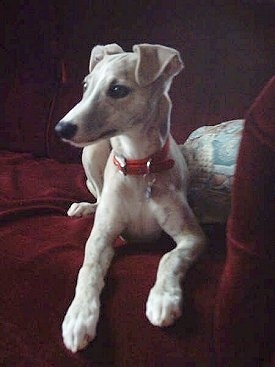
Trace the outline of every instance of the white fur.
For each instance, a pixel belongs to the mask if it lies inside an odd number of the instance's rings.
[[[64,343],[73,353],[84,348],[95,337],[100,305],[100,294],[104,284],[104,280],[114,253],[113,244],[119,235],[136,240],[156,238],[163,230],[171,236],[176,244],[175,249],[164,255],[159,264],[156,282],[149,295],[146,308],[146,316],[152,324],[158,326],[169,326],[181,315],[182,297],[181,283],[189,266],[194,262],[202,251],[205,243],[205,238],[187,202],[186,195],[188,174],[186,164],[178,146],[170,134],[170,118],[171,104],[168,93],[173,77],[179,73],[183,66],[179,53],[173,49],[158,45],[135,45],[132,53],[126,53],[118,46],[114,44],[105,46],[97,46],[93,49],[90,62],[90,73],[85,79],[87,87],[82,100],[63,118],[62,123],[74,123],[77,127],[77,133],[68,141],[72,144],[85,147],[83,151],[83,164],[87,177],[87,185],[92,194],[97,197],[97,204],[74,203],[68,211],[69,216],[88,215],[96,210],[94,226],[86,245],[83,265],[79,273],[74,300],[68,310],[62,326]],[[159,151],[169,137],[170,141],[169,158],[176,160],[173,169],[146,176],[123,176],[114,165],[112,159],[114,153],[129,159],[142,159]],[[127,86],[132,90],[126,97],[117,99],[110,97],[107,90],[114,81],[118,84]],[[148,182],[154,180],[152,196],[149,200],[144,197]]]

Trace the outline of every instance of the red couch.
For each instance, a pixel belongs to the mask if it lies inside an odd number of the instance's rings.
[[[61,143],[52,131],[57,122],[81,96],[81,80],[87,71],[89,53],[93,45],[114,42],[129,50],[133,44],[144,42],[165,44],[180,49],[186,68],[173,84],[171,95],[174,105],[172,117],[172,132],[178,142],[183,142],[192,130],[204,124],[212,124],[244,116],[254,99],[274,72],[275,6],[270,2],[240,1],[221,6],[219,1],[180,2],[144,1],[130,3],[120,1],[107,5],[102,1],[30,2],[17,1],[2,2],[0,12],[5,31],[1,37],[1,98],[4,108],[0,123],[0,242],[1,249],[0,364],[6,367],[75,367],[155,367],[274,366],[274,292],[274,205],[274,121],[275,81],[271,82],[249,111],[238,163],[226,251],[225,226],[215,225],[204,227],[209,239],[208,251],[191,270],[183,286],[185,294],[184,314],[175,326],[165,329],[154,328],[145,318],[145,304],[149,290],[153,284],[159,259],[174,244],[164,235],[157,243],[144,243],[138,246],[117,244],[116,255],[110,270],[102,299],[102,309],[97,338],[85,351],[73,355],[62,346],[61,323],[73,295],[78,270],[82,262],[85,242],[93,225],[93,217],[74,219],[66,217],[66,210],[75,200],[90,200],[80,160],[81,151]]]

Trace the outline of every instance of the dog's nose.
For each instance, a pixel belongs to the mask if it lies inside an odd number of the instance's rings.
[[[77,126],[74,124],[70,122],[66,122],[61,120],[55,127],[55,131],[57,135],[61,138],[70,140],[75,135],[77,130]]]

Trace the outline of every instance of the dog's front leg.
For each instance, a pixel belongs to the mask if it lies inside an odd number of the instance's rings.
[[[69,216],[75,216],[77,217],[89,215],[95,212],[99,204],[103,187],[103,177],[106,164],[108,158],[110,154],[110,150],[111,148],[109,140],[101,140],[91,145],[87,146],[83,149],[82,157],[82,161],[84,169],[87,179],[87,186],[92,195],[97,199],[96,203],[81,202],[79,203],[73,203],[67,212]]]
[[[170,199],[170,205],[165,207],[161,206],[157,206],[157,218],[163,230],[171,236],[176,243],[176,248],[164,255],[161,260],[158,269],[156,282],[149,295],[146,307],[146,316],[153,325],[163,327],[172,325],[176,319],[180,318],[182,311],[182,282],[188,269],[203,251],[205,243],[205,237],[192,212],[184,197],[179,196],[178,198]]]
[[[68,310],[62,325],[62,331],[64,343],[69,350],[76,352],[86,347],[89,342],[93,340],[96,334],[96,328],[99,316],[100,302],[100,294],[104,285],[104,278],[107,272],[114,253],[113,247],[113,243],[118,234],[118,227],[108,231],[108,226],[101,221],[95,218],[95,222],[93,230],[86,244],[84,262],[79,272],[75,294],[75,296]],[[95,215],[100,217],[100,212]]]
[[[113,247],[104,243],[106,239],[98,238],[96,234],[91,234],[91,235],[86,244],[86,251],[84,262],[79,272],[75,294],[75,296],[68,310],[62,325],[62,330],[63,340],[66,347],[73,352],[76,352],[86,347],[89,342],[93,340],[96,335],[96,327],[98,322],[100,306],[100,294],[104,284],[104,278],[106,274],[113,255]]]

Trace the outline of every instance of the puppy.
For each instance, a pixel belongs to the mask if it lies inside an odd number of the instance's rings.
[[[205,237],[186,199],[188,175],[187,167],[180,149],[170,134],[170,123],[171,103],[168,93],[172,80],[184,67],[178,52],[174,49],[159,45],[141,44],[133,46],[133,52],[125,52],[116,44],[103,46],[97,46],[92,50],[88,74],[84,80],[83,98],[57,125],[55,130],[62,139],[78,147],[83,147],[83,164],[87,177],[87,187],[97,199],[97,203],[74,203],[68,211],[69,216],[87,215],[95,211],[94,225],[86,244],[84,261],[78,275],[75,296],[67,312],[62,326],[64,343],[68,349],[74,352],[84,348],[95,337],[100,307],[100,294],[104,285],[104,280],[114,253],[113,244],[119,235],[132,240],[151,240],[157,238],[163,230],[176,242],[175,248],[163,256],[160,262],[155,283],[149,294],[146,307],[146,316],[152,324],[161,327],[170,326],[181,315],[182,299],[182,290],[181,283],[188,269],[201,253],[205,244]]]

